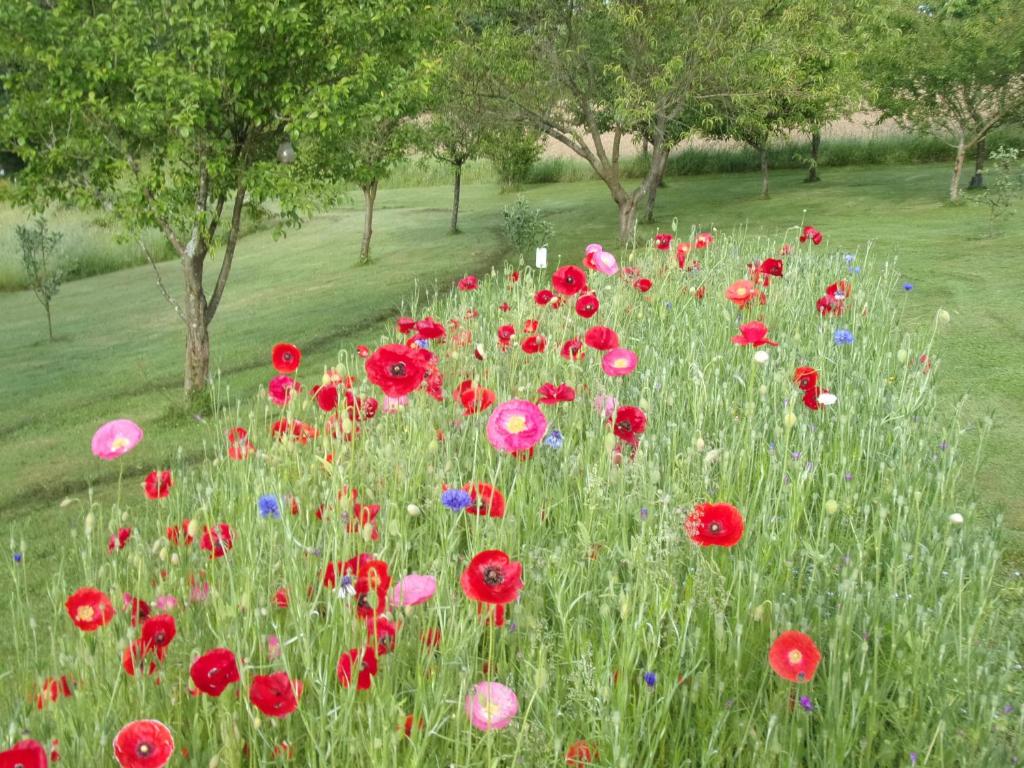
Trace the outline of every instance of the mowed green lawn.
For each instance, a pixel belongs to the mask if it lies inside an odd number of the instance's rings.
[[[985,211],[970,205],[952,209],[942,203],[949,175],[945,165],[824,169],[824,182],[806,186],[799,171],[773,172],[771,200],[760,200],[757,174],[672,178],[658,195],[659,229],[678,217],[680,229],[737,228],[772,236],[804,220],[824,232],[828,247],[863,251],[870,240],[872,259],[895,259],[913,290],[906,295],[906,323],[931,323],[939,307],[949,310],[953,321],[939,332],[936,375],[951,410],[964,395],[963,424],[973,431],[985,416],[994,420],[979,472],[979,524],[990,525],[1000,512],[1017,537],[1013,557],[1019,557],[1024,541],[1024,504],[1014,481],[1024,433],[1024,400],[1017,389],[1024,372],[1024,324],[1018,306],[1024,283],[1018,264],[1024,239],[1024,216],[1008,224],[1001,236],[988,240]],[[59,505],[67,496],[85,501],[90,486],[105,503],[117,493],[119,463],[100,462],[90,454],[90,438],[97,425],[118,416],[136,420],[147,432],[143,443],[124,460],[123,498],[142,515],[146,506],[139,484],[150,468],[184,466],[211,450],[209,429],[181,411],[180,387],[183,355],[183,327],[158,291],[148,265],[66,284],[53,304],[57,343],[47,342],[44,314],[30,293],[0,294],[0,374],[4,395],[0,403],[0,534],[9,531],[43,588],[47,573],[62,554],[73,553],[85,509],[78,503]],[[511,255],[503,239],[501,208],[515,198],[488,184],[463,189],[462,236],[447,235],[450,188],[385,189],[379,196],[372,267],[355,267],[362,215],[357,206],[325,213],[277,242],[266,232],[255,232],[242,241],[221,309],[212,327],[212,365],[234,396],[249,396],[271,376],[270,347],[287,340],[303,348],[305,375],[337,362],[339,350],[373,342],[417,287],[446,286],[467,272],[482,275]],[[587,242],[600,241],[615,250],[616,210],[599,181],[529,187],[525,197],[546,211],[556,229],[550,251],[577,263]],[[166,281],[173,287],[179,280],[175,262],[160,265]]]

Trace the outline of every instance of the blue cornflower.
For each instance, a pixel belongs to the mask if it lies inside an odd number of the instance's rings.
[[[272,495],[263,495],[258,500],[258,509],[260,517],[265,518],[281,519],[281,514],[280,503],[276,497]]]
[[[649,509],[645,506],[640,508],[640,516],[642,520],[647,520],[649,515]]]
[[[912,290],[914,288],[913,287],[912,283],[907,282],[903,284],[903,289],[908,292]]]
[[[656,683],[657,677],[654,672],[645,672],[643,676],[644,681],[648,687],[654,687]]]
[[[416,342],[418,346],[422,349],[429,349],[429,339],[417,339]]]
[[[849,345],[854,343],[854,336],[851,330],[845,329],[837,329],[834,333],[834,342],[838,345]]]
[[[844,258],[847,263],[852,263],[855,259],[855,255],[850,253],[846,253],[845,255],[844,253]]]
[[[14,562],[18,563],[22,562],[23,556],[21,552],[15,552],[13,555]]]
[[[814,706],[812,701],[807,695],[802,695],[800,698],[800,704],[803,709],[809,712],[814,710]]]
[[[856,265],[851,268],[852,273],[859,274],[861,271],[861,267],[858,265]]]
[[[443,492],[441,496],[441,501],[443,505],[453,511],[459,512],[472,505],[472,497],[467,491],[460,489],[450,489]]]
[[[556,429],[552,429],[544,439],[544,444],[550,448],[557,450],[563,446],[564,440],[562,433]]]

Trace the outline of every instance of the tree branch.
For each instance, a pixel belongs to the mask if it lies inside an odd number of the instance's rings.
[[[140,237],[138,242],[145,255],[147,260],[154,270],[156,277],[156,282],[162,294],[175,310],[180,319],[184,322],[187,322],[185,314],[180,305],[170,294],[166,288],[154,258],[142,238]]]
[[[231,268],[240,230],[242,212],[246,194],[246,188],[243,183],[237,188],[233,206],[231,223],[222,263],[215,288],[208,304],[205,320],[207,326],[212,322],[223,294]]]

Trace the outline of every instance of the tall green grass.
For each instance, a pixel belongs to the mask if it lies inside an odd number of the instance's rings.
[[[269,764],[274,748],[286,741],[298,766],[562,766],[568,744],[585,738],[607,766],[981,766],[1010,764],[1021,755],[1020,685],[1017,637],[999,626],[999,528],[974,508],[974,456],[964,451],[962,424],[937,408],[933,374],[917,360],[941,354],[949,318],[940,312],[917,333],[902,330],[908,297],[891,254],[858,252],[850,262],[839,249],[797,244],[795,226],[780,234],[794,249],[765,301],[740,311],[722,296],[752,261],[779,254],[779,238],[720,236],[691,272],[678,269],[673,251],[621,252],[619,261],[654,281],[649,294],[635,290],[632,276],[588,276],[602,303],[598,316],[585,322],[566,301],[560,308],[536,306],[534,292],[550,285],[550,273],[521,267],[519,283],[496,271],[476,291],[410,301],[403,313],[457,321],[473,337],[432,343],[447,391],[467,377],[507,398],[533,399],[542,382],[573,384],[577,400],[543,408],[564,441],[559,449],[540,444],[529,461],[497,453],[485,437],[486,414],[466,415],[449,397],[438,403],[419,390],[399,412],[333,430],[305,391],[282,410],[260,397],[231,401],[204,437],[204,462],[186,466],[171,452],[163,458],[177,478],[168,500],[148,503],[136,487],[120,489],[114,504],[84,502],[68,508],[70,531],[44,601],[29,601],[26,572],[33,564],[31,543],[20,563],[6,557],[13,657],[3,684],[10,691],[7,731],[60,740],[69,765],[105,765],[113,736],[127,721],[153,717],[167,723],[194,765],[234,768]],[[389,611],[399,635],[367,691],[343,688],[334,673],[340,654],[371,642],[347,592],[323,586],[325,566],[365,551],[386,560],[393,581],[412,571],[437,576],[438,593],[423,606]],[[460,590],[460,575],[473,554],[493,547],[522,562],[525,587],[501,629],[486,625]],[[122,670],[123,650],[139,633],[122,607],[125,592],[148,600],[172,594],[178,633],[155,677]],[[641,363],[628,377],[608,378],[594,349],[576,363],[559,357],[561,342],[598,323],[613,327]],[[733,548],[699,548],[684,533],[685,516],[702,500],[734,503],[747,520],[742,540]],[[490,678],[518,693],[520,711],[507,730],[479,733],[467,722],[463,703],[472,684]],[[824,657],[812,682],[784,682],[767,666],[768,647],[790,628],[811,634]],[[188,667],[199,652],[226,646],[237,654],[243,678],[218,699],[189,695]],[[248,703],[252,678],[282,670],[306,686],[296,712],[278,721]],[[73,627],[61,604],[83,584],[107,590],[120,610],[111,625],[87,636]],[[451,511],[440,503],[442,488],[488,481],[506,493],[508,514],[500,520]],[[649,421],[635,455],[627,445],[615,461],[616,438],[592,402],[599,394],[645,409]],[[164,532],[187,517],[199,526],[225,522],[234,528],[234,549],[215,561],[196,544],[174,546]],[[803,405],[792,371],[813,364],[838,402],[814,412]],[[763,362],[729,341],[740,323],[761,318],[778,344]],[[498,349],[496,327],[513,323],[520,341],[531,318],[549,342],[545,355]],[[73,676],[75,694],[38,712],[31,697],[44,676]],[[841,278],[854,284],[843,316],[821,318],[813,305],[826,286]],[[345,487],[358,487],[360,503],[382,505],[376,528],[353,526]],[[225,431],[246,427],[259,452],[247,461],[227,460]],[[381,396],[365,379],[362,361],[345,348],[335,358],[338,372],[353,375],[359,396]],[[310,442],[271,439],[272,423],[296,418],[321,430]],[[261,519],[256,500],[266,493],[282,498],[283,519]],[[107,539],[122,525],[134,529],[126,550],[108,554]],[[854,344],[838,346],[832,336],[839,327],[853,332]],[[296,374],[308,386],[322,381],[319,367]],[[407,738],[401,727],[408,715],[424,723]],[[442,635],[436,651],[419,639],[433,629]],[[273,603],[280,587],[289,593],[287,609]],[[279,639],[281,658],[271,653],[268,636]],[[380,341],[405,340],[392,329]]]

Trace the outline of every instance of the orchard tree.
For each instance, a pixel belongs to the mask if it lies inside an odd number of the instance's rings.
[[[733,14],[744,7],[742,0],[520,0],[512,5],[502,0],[467,0],[460,57],[476,74],[477,93],[490,105],[488,111],[499,119],[529,123],[588,162],[607,187],[619,211],[619,237],[623,243],[632,237],[639,205],[664,172],[669,152],[688,128],[679,118],[726,80],[727,70],[738,61],[730,34]],[[644,179],[635,187],[625,179],[621,165],[621,145],[644,127],[650,129],[650,167]]]
[[[956,149],[949,191],[949,200],[954,203],[960,200],[960,179],[966,155],[999,126],[1024,116],[1024,31],[1018,0],[951,0],[922,3],[917,0],[890,0],[888,22],[892,33],[879,36],[874,47],[864,57],[864,69],[874,88],[874,101],[884,117],[891,117],[906,127],[941,138]]]
[[[111,210],[125,232],[136,236],[147,227],[158,227],[176,252],[182,272],[182,294],[165,281],[151,258],[158,286],[185,326],[185,393],[200,394],[208,383],[210,346],[209,329],[225,296],[245,209],[272,200],[283,225],[296,225],[333,190],[334,168],[303,157],[303,145],[345,130],[376,95],[377,51],[398,45],[431,9],[420,0],[308,0],[297,4],[272,0],[209,0],[201,4],[170,0],[157,4],[143,0],[64,0],[42,4],[33,0],[10,0],[0,5],[0,28],[5,29],[0,59],[15,62],[3,79],[7,97],[0,120],[0,145],[15,146],[27,163],[13,192],[18,202],[44,206],[53,200]]]

